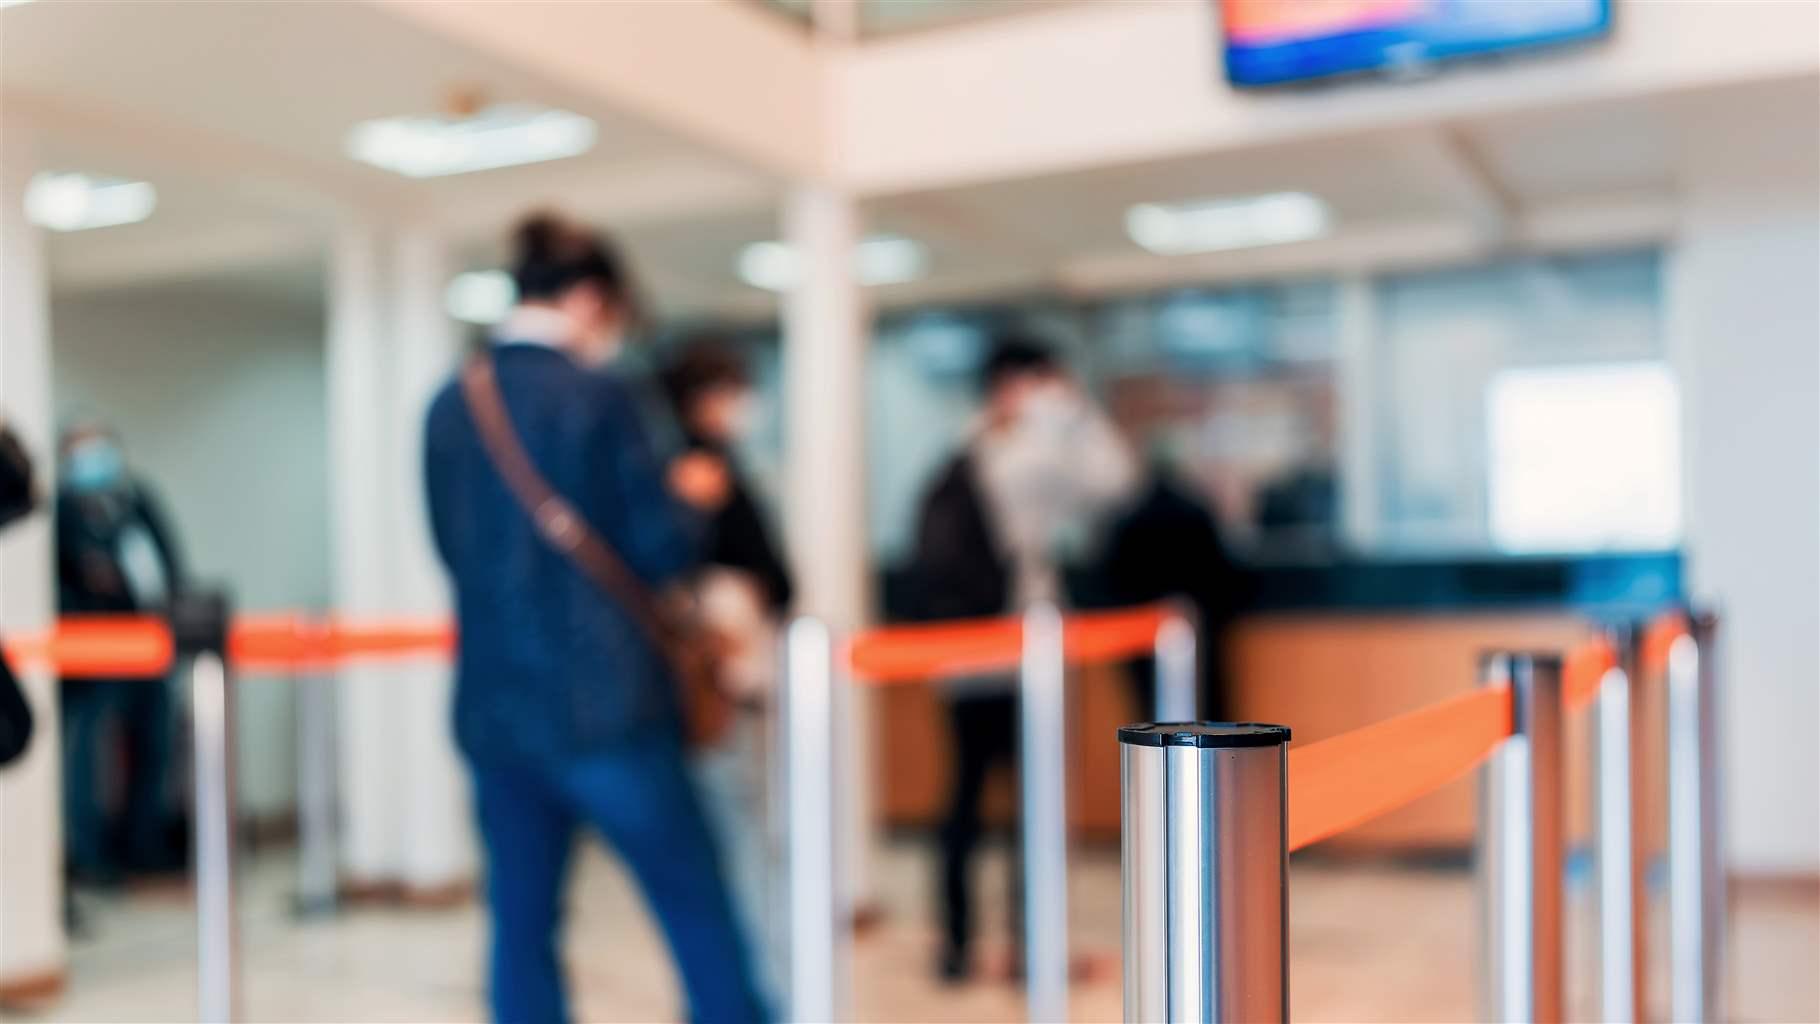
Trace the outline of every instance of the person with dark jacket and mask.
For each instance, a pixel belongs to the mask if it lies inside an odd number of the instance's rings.
[[[76,878],[110,883],[127,871],[159,870],[176,866],[166,845],[168,816],[165,788],[175,726],[169,681],[162,677],[64,680],[60,688],[64,749],[64,797],[69,867]],[[55,525],[60,611],[64,614],[159,614],[182,584],[184,571],[172,530],[148,484],[129,472],[118,436],[104,426],[83,423],[66,431],[60,445],[61,467]],[[118,825],[104,811],[98,777],[102,770],[100,740],[111,719],[119,719],[127,754],[126,793]]]
[[[996,338],[982,374],[983,405],[964,447],[940,473],[921,504],[913,558],[919,617],[933,620],[1014,614],[1037,602],[1064,602],[1060,550],[1127,496],[1136,482],[1137,466],[1107,417],[1088,399],[1053,352],[1039,340],[1010,331]],[[941,911],[944,939],[936,970],[943,980],[956,983],[970,976],[973,929],[971,866],[981,833],[981,798],[990,773],[1015,763],[1019,727],[1015,678],[997,674],[944,680],[955,755],[950,805],[942,833]],[[1012,928],[1019,933],[1018,886],[1013,882]]]
[[[435,544],[453,582],[459,634],[454,709],[456,740],[471,770],[492,918],[489,993],[493,1017],[501,1022],[559,1022],[569,1018],[558,949],[563,885],[577,828],[591,826],[623,857],[665,935],[695,1021],[752,1022],[765,1017],[710,828],[688,773],[677,679],[625,587],[613,594],[567,539],[587,530],[643,591],[678,581],[697,564],[703,510],[725,504],[725,466],[700,452],[662,464],[629,384],[602,366],[614,357],[633,315],[633,292],[627,271],[606,239],[561,218],[542,214],[520,226],[514,268],[519,304],[495,332],[492,344],[438,394],[429,410],[424,441],[428,503]],[[508,482],[499,447],[501,418],[525,460],[565,507],[539,502],[534,516]]]

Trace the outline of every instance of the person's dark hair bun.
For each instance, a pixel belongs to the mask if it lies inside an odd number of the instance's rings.
[[[570,229],[556,213],[546,211],[533,214],[524,219],[515,231],[516,264],[521,265],[532,262],[546,262],[551,260],[561,247],[561,238]]]
[[[520,300],[551,300],[578,284],[592,284],[609,299],[622,305],[636,319],[637,309],[629,274],[609,239],[552,211],[542,211],[526,217],[513,232],[514,247],[513,274]]]

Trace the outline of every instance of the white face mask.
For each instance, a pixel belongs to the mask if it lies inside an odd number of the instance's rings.
[[[750,440],[757,432],[763,422],[765,409],[761,400],[754,393],[746,392],[738,395],[728,413],[727,427],[731,440],[742,441]]]
[[[1021,403],[1018,414],[1019,426],[1052,436],[1063,432],[1076,420],[1082,401],[1073,391],[1059,384],[1046,385],[1030,391]]]

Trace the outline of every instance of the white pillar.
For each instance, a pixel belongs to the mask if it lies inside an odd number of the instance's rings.
[[[435,553],[429,530],[423,473],[423,423],[429,403],[457,365],[461,348],[459,332],[444,310],[443,293],[451,272],[446,240],[431,228],[413,227],[398,234],[393,252],[394,330],[389,348],[392,354],[390,479],[392,608],[411,618],[447,616],[451,611],[446,576]],[[402,813],[396,823],[401,851],[397,873],[411,891],[435,891],[467,881],[472,875],[473,843],[465,776],[453,742],[451,727],[452,666],[440,661],[415,661],[396,666],[395,685],[399,703],[395,750],[399,761],[394,782],[402,791]]]
[[[865,533],[864,374],[869,335],[864,297],[854,273],[853,257],[861,226],[854,198],[822,184],[803,184],[789,193],[783,219],[784,236],[797,252],[801,279],[785,300],[784,319],[788,541],[799,586],[799,611],[822,619],[838,632],[856,628],[868,619],[868,552]],[[871,852],[874,841],[871,701],[857,692],[836,732],[846,745],[836,753],[845,763],[839,777],[847,780],[837,812],[846,870],[837,896],[845,912],[870,902]]]
[[[1377,302],[1372,278],[1355,270],[1342,277],[1337,287],[1338,329],[1336,388],[1336,424],[1341,536],[1347,547],[1360,552],[1373,551],[1379,539],[1380,515],[1378,487],[1377,393],[1374,384],[1380,361],[1374,347],[1379,331]]]
[[[19,674],[37,723],[29,750],[20,760],[0,771],[0,989],[33,988],[60,980],[67,957],[62,924],[63,881],[58,714],[54,677],[41,670],[23,671]],[[29,124],[8,119],[0,129],[0,413],[32,454],[47,500],[52,492],[53,438],[48,290],[41,232],[23,217],[23,196],[36,161]],[[49,628],[55,613],[51,523],[48,508],[0,533],[0,635],[24,634]]]
[[[460,338],[443,311],[442,294],[449,271],[445,239],[424,226],[389,232],[367,226],[348,226],[337,239],[330,278],[329,387],[337,615],[366,618],[445,616],[449,611],[445,580],[431,545],[423,495],[422,422],[429,400],[456,364]],[[450,735],[450,669],[445,663],[408,661],[354,667],[341,671],[338,704],[343,871],[355,883],[393,883],[426,895],[466,881],[471,877],[473,848],[465,782]]]
[[[384,233],[369,225],[352,223],[341,226],[330,253],[326,355],[327,419],[330,445],[329,482],[334,615],[350,618],[379,616],[389,612],[387,443],[393,426],[385,405],[391,384],[386,348],[388,306]],[[360,884],[387,881],[399,856],[393,847],[394,823],[403,811],[393,800],[394,695],[384,667],[353,667],[338,672],[336,697],[342,868],[347,879]]]

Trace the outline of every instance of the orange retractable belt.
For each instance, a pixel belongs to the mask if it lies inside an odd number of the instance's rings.
[[[848,648],[848,663],[855,679],[878,684],[924,681],[938,677],[1013,670],[1019,663],[1022,649],[1022,624],[1014,617],[886,627],[855,635]],[[1077,663],[1133,656],[1152,649],[1157,631],[1169,613],[1163,606],[1127,610],[1079,613],[1066,616],[1063,635],[1067,658]]]
[[[237,671],[256,674],[327,670],[351,659],[448,654],[455,646],[453,625],[444,619],[395,619],[355,624],[314,620],[292,613],[238,615],[230,625],[227,654]],[[175,652],[168,624],[155,616],[71,616],[62,617],[50,633],[9,639],[4,649],[9,662],[17,664],[48,663],[62,678],[158,678],[169,672]]]
[[[1491,754],[1512,731],[1509,687],[1487,687],[1331,738],[1291,749],[1288,753],[1288,846],[1292,851],[1337,834],[1405,804],[1465,774]]]

